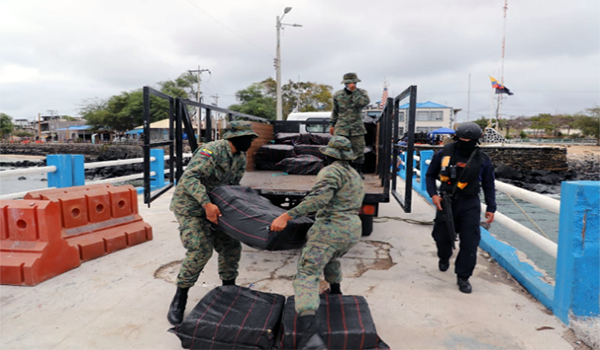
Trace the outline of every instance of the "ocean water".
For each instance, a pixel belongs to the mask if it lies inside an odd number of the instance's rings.
[[[513,197],[518,206],[513,203],[509,196],[501,192],[497,191],[496,197],[497,205],[497,211],[543,236],[547,236],[550,240],[556,243],[558,239],[559,214],[557,214],[523,200]],[[556,259],[546,253],[511,230],[497,223],[493,223],[488,231],[502,241],[514,247],[527,255],[530,260],[534,262],[537,267],[545,271],[545,275],[554,279],[556,271]],[[559,195],[549,195],[550,198],[560,200]],[[530,217],[538,227],[536,227],[529,219]],[[527,215],[523,214],[523,210]]]

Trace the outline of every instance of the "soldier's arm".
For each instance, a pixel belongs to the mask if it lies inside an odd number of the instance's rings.
[[[290,217],[295,218],[315,212],[324,207],[329,203],[340,186],[339,187],[338,179],[328,166],[318,174],[316,183],[313,187],[310,192],[302,201],[299,205],[287,212]]]
[[[480,172],[481,182],[481,186],[484,193],[484,197],[487,208],[486,207],[486,212],[495,213],[497,207],[495,197],[495,177],[492,164],[490,158],[487,156],[482,165]]]
[[[180,179],[177,186],[182,186],[186,192],[192,196],[203,206],[211,202],[207,192],[206,188],[202,183],[201,179],[210,176],[215,167],[210,160],[210,157],[204,155],[199,152],[197,152]]]
[[[351,95],[353,105],[358,108],[362,108],[368,105],[370,101],[367,91],[362,89],[356,89],[352,95],[352,97]]]
[[[339,105],[337,100],[335,96],[334,95],[333,102],[333,108],[330,119],[330,127],[334,127],[337,121],[339,114]]]

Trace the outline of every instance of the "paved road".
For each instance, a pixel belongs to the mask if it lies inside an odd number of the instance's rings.
[[[539,303],[522,290],[496,263],[488,261],[487,253],[480,251],[478,265],[472,278],[473,294],[467,295],[459,292],[451,269],[444,273],[438,270],[434,244],[430,235],[431,226],[410,224],[398,219],[375,224],[373,235],[364,238],[343,260],[344,280],[342,287],[345,294],[363,295],[367,298],[380,337],[395,349],[574,349],[568,340],[569,330]],[[170,326],[166,319],[167,308],[175,290],[173,282],[185,251],[180,244],[175,218],[168,209],[171,191],[155,202],[150,210],[140,203],[141,214],[154,228],[154,240],[83,264],[77,268],[33,287],[0,286],[1,335],[0,349],[180,349],[178,337],[166,331]],[[244,247],[239,283],[259,290],[293,295],[290,279],[294,274],[298,251],[266,252]],[[380,215],[431,221],[435,211],[421,198],[415,195],[412,214],[404,214],[395,202],[380,206]],[[220,284],[214,256],[195,287],[191,289],[188,311],[211,289]]]

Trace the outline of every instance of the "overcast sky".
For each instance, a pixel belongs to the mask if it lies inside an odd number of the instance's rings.
[[[390,95],[397,95],[410,85],[418,85],[417,102],[430,101],[462,110],[458,115],[459,121],[489,116],[492,93],[489,75],[501,81],[504,0],[393,0],[389,1],[331,0],[211,0],[0,0],[0,110],[16,119],[36,119],[39,112],[46,116],[49,110],[72,116],[79,116],[79,106],[84,99],[103,98],[175,78],[185,71],[199,68],[211,70],[202,74],[202,89],[206,102],[214,103],[218,94],[218,106],[226,107],[234,103],[236,91],[275,75],[273,62],[276,55],[276,18],[287,5],[293,7],[282,22],[303,24],[301,28],[286,26],[281,35],[282,75],[284,83],[291,79],[331,85],[338,91],[343,73],[355,71],[362,81],[358,86],[367,90],[372,102],[380,100],[384,81],[389,81]],[[503,116],[534,115],[541,113],[576,113],[600,104],[600,0],[508,0],[504,70],[504,83],[514,94],[502,103]]]

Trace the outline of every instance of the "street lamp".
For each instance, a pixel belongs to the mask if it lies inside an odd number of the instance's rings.
[[[280,31],[284,25],[296,27],[303,27],[299,24],[287,24],[280,22],[286,14],[291,11],[292,7],[286,7],[283,14],[280,19],[279,15],[276,18],[277,38],[276,61],[276,87],[277,101],[276,110],[277,120],[283,120],[282,113],[282,105],[281,82],[281,69],[280,46]]]

